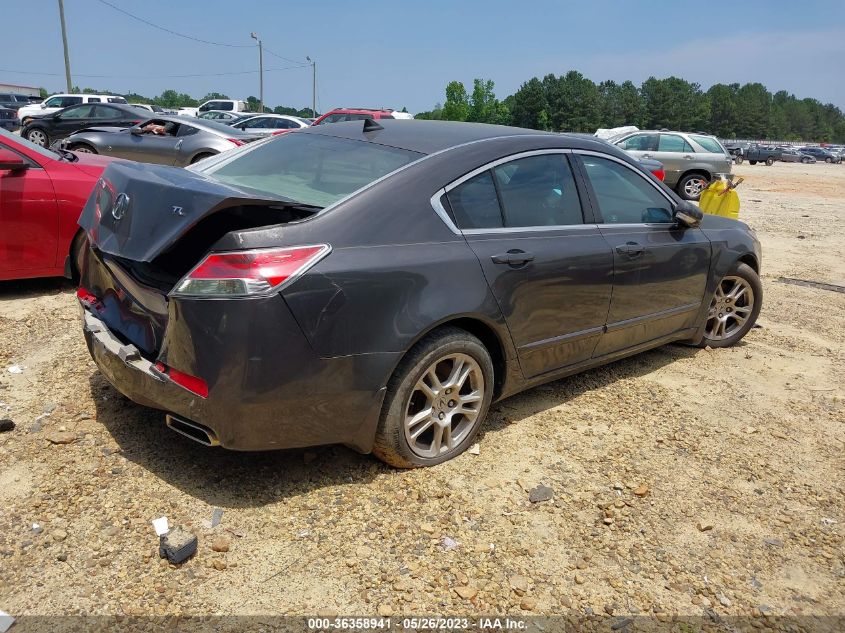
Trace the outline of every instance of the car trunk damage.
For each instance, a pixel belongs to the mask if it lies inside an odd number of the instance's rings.
[[[158,356],[172,310],[168,295],[179,280],[195,267],[221,238],[233,231],[288,223],[308,217],[314,211],[298,208],[291,201],[237,189],[188,171],[143,164],[116,162],[108,167],[82,213],[80,224],[86,233],[91,247],[84,265],[82,296],[83,304],[100,318],[117,337],[133,345],[149,359]]]

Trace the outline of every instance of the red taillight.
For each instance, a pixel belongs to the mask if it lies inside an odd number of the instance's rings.
[[[261,295],[277,289],[283,284],[299,276],[330,252],[328,244],[229,252],[223,253],[211,253],[178,284],[172,294],[184,296],[203,297],[232,297]]]
[[[661,181],[664,181],[665,175],[665,171],[662,169],[657,169],[650,172]]]
[[[187,390],[203,398],[207,398],[209,392],[207,383],[200,378],[190,375],[167,366],[160,362],[156,362],[155,367],[159,372],[165,375],[175,383]]]
[[[244,142],[237,139],[231,138],[226,139],[231,142],[237,146],[241,146],[244,145]]]
[[[82,305],[100,311],[102,308],[102,304],[97,297],[88,290],[83,287],[79,287],[77,290],[76,295]]]

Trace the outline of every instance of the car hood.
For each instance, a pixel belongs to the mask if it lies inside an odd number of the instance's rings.
[[[116,159],[111,157],[87,153],[77,153],[78,160],[73,164],[80,170],[92,176],[99,177],[106,167]]]

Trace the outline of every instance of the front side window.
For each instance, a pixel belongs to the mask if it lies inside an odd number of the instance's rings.
[[[658,134],[636,134],[616,144],[622,149],[632,151],[657,151],[658,141]]]
[[[45,107],[62,107],[63,99],[62,97],[51,97],[44,102]]]
[[[108,97],[107,100],[110,103],[127,104],[127,102],[125,98],[121,97]]]
[[[99,119],[115,119],[120,118],[121,112],[103,105],[96,105],[92,107],[91,117]]]
[[[97,97],[88,97],[85,102],[92,103],[101,103],[102,101],[103,100]]]
[[[661,134],[659,141],[658,151],[665,152],[688,153],[695,152],[691,146],[683,137],[673,134]]]
[[[230,157],[204,165],[195,171],[229,184],[246,187],[296,201],[311,206],[326,207],[380,178],[422,157],[421,153],[367,142],[313,134],[288,134],[279,136],[272,143],[264,143],[235,152]]]
[[[231,102],[217,102],[217,106],[215,109],[221,110],[224,111],[230,111],[234,110],[234,104]]]
[[[630,224],[671,222],[673,215],[672,205],[651,183],[631,169],[614,161],[585,154],[582,159],[588,177],[593,188],[604,223],[611,224]]]

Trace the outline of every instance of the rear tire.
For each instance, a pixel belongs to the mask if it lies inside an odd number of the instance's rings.
[[[809,164],[810,162],[809,158],[805,157],[801,159],[801,162],[804,164]]]
[[[401,362],[389,381],[372,453],[385,462],[400,469],[436,465],[459,455],[470,446],[487,414],[493,396],[494,370],[490,354],[478,338],[457,327],[448,327],[430,334],[415,345]]]
[[[774,162],[774,158],[770,157],[766,159],[765,164],[768,166],[772,166]]]
[[[825,162],[829,164],[833,163],[833,159],[829,157],[827,157],[826,159],[825,157]]]
[[[754,269],[745,263],[738,262],[719,283],[716,292],[712,297],[704,334],[698,346],[716,348],[729,347],[740,341],[755,324],[761,310],[763,294],[761,281]]]
[[[676,185],[676,191],[683,199],[693,201],[698,201],[702,193],[709,183],[708,177],[701,173],[693,173],[685,174]]]
[[[81,273],[87,241],[84,231],[80,230],[74,237],[72,241],[69,253],[71,278],[74,284],[78,285],[81,279]]]
[[[750,165],[756,165],[757,163],[757,161],[755,160],[751,160],[749,161]]]
[[[742,164],[744,160],[744,157],[741,155],[737,155],[734,160],[736,164]]]

